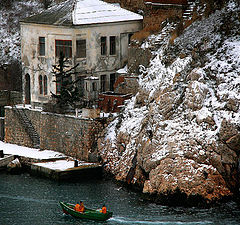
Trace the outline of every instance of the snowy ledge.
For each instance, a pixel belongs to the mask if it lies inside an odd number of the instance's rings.
[[[7,143],[0,141],[0,149],[3,150],[4,154],[15,155],[21,156],[29,158],[40,159],[40,160],[56,158],[62,158],[67,156],[63,154],[55,151],[49,150],[43,150],[25,147],[24,146],[20,146],[13,144]]]

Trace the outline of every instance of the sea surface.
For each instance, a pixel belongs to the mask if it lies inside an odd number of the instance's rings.
[[[230,202],[208,209],[177,207],[169,207],[155,204],[144,201],[139,193],[130,191],[109,180],[96,180],[68,182],[57,182],[50,180],[31,176],[26,173],[19,175],[12,175],[0,172],[0,225],[88,225],[115,225],[119,224],[134,225],[142,224],[151,225],[163,224],[170,225],[198,225],[202,224],[231,225],[240,224],[240,207],[234,202]],[[112,218],[105,222],[98,222],[76,219],[70,216],[63,214],[58,202],[63,201],[74,203],[81,200],[84,202],[86,207],[95,208],[100,208],[102,204],[106,204],[107,208],[114,213]]]

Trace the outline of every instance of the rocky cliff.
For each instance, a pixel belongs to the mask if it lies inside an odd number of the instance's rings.
[[[115,118],[105,131],[105,137],[99,141],[99,153],[105,163],[105,169],[114,175],[116,179],[139,187],[142,191],[160,202],[165,202],[169,204],[187,204],[212,203],[238,193],[239,189],[240,116],[240,51],[239,30],[240,22],[239,6],[237,1],[228,1],[224,8],[216,11],[211,15],[193,23],[177,38],[169,42],[171,36],[166,37],[159,47],[151,48],[162,33],[150,36],[140,47],[152,50],[153,57],[148,68],[141,66],[140,71],[139,83],[140,89],[136,96],[127,102],[125,108],[119,116]]]

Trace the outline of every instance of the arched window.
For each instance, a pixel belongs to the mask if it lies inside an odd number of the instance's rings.
[[[42,75],[39,75],[39,94],[43,94],[43,82]]]
[[[48,86],[47,81],[47,77],[45,74],[44,79],[44,95],[47,95],[48,93],[48,89],[47,84]]]
[[[31,75],[27,74],[25,76],[25,104],[30,104],[31,102],[31,95],[30,91],[31,93],[30,80],[30,76]]]

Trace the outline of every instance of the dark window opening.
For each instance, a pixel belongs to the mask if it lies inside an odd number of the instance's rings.
[[[116,77],[114,72],[113,74],[110,74],[110,91],[114,91],[114,85]]]
[[[128,44],[132,43],[131,42],[131,38],[133,35],[133,33],[129,33],[128,36]]]
[[[92,84],[92,91],[97,91],[97,84],[98,83],[94,82]]]
[[[107,41],[106,37],[101,37],[101,55],[106,55],[107,51]]]
[[[39,37],[39,55],[41,56],[45,56],[45,37]]]
[[[5,117],[5,111],[4,106],[0,106],[0,117]]]
[[[43,94],[43,88],[42,81],[43,83],[42,75],[39,75],[39,94]]]
[[[25,104],[30,104],[31,102],[31,91],[30,93],[31,87],[31,81],[30,76],[31,75],[27,74],[25,76]]]
[[[116,53],[116,37],[114,36],[110,36],[110,55],[115,55]]]
[[[45,74],[44,79],[44,95],[47,95],[47,76]]]
[[[106,90],[106,75],[101,75],[101,79],[100,77],[101,81],[101,92],[105,92]]]
[[[86,40],[77,40],[76,42],[76,46],[77,50],[76,55],[77,58],[86,58]]]
[[[69,58],[73,57],[72,56],[72,41],[70,40],[55,40],[55,51],[56,57],[60,57],[60,53],[62,52],[64,56],[64,57]]]

